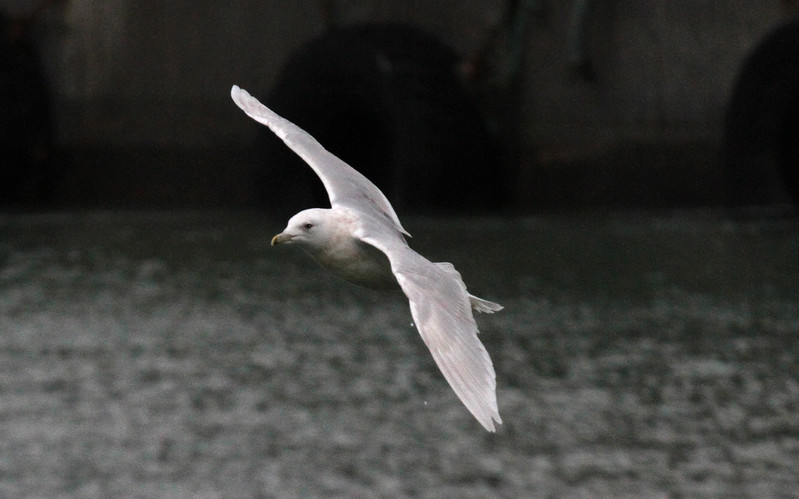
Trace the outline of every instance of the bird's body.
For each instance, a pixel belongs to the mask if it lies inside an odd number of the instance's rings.
[[[252,118],[266,125],[311,166],[323,182],[331,201],[331,209],[314,208],[301,211],[290,219],[285,230],[272,239],[272,245],[291,244],[299,246],[321,265],[348,281],[373,289],[400,289],[407,295],[416,326],[444,376],[466,407],[487,430],[495,431],[495,423],[502,423],[497,409],[495,373],[489,355],[479,340],[472,310],[490,313],[502,309],[501,305],[469,295],[459,273],[450,263],[432,263],[409,247],[405,238],[408,234],[401,225],[395,212],[381,191],[362,175],[325,149],[312,137],[297,126],[275,114],[239,87],[234,86],[230,92],[234,102]]]
[[[355,238],[351,238],[342,242],[341,251],[325,251],[321,252],[307,251],[309,255],[322,266],[348,282],[364,287],[376,290],[400,290],[400,286],[391,270],[390,262],[387,257],[374,247]]]
[[[390,263],[386,255],[376,248],[345,232],[333,232],[316,237],[313,241],[319,240],[321,245],[291,237],[292,241],[301,245],[302,249],[318,263],[341,278],[359,286],[377,290],[399,290],[400,286],[392,272]],[[355,219],[354,214],[348,213],[349,209],[340,207],[328,209],[314,209],[304,210],[295,216],[299,222],[293,225],[313,223],[313,230],[328,226],[322,222],[328,219],[345,220],[352,224]],[[273,245],[279,244],[281,239],[279,234],[272,241]],[[293,226],[290,220],[289,226]]]

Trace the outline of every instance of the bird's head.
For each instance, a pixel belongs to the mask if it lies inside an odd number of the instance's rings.
[[[298,213],[291,218],[283,232],[274,236],[271,241],[271,245],[275,246],[279,244],[299,244],[308,249],[323,245],[327,238],[327,229],[326,220],[331,210],[314,208],[305,210]]]

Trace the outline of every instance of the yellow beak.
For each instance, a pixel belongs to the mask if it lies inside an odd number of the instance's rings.
[[[276,235],[272,238],[271,242],[271,246],[273,246],[289,241],[294,238],[294,236],[289,234],[282,233],[277,235]]]

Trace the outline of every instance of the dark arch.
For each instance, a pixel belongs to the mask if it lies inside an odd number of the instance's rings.
[[[799,80],[799,18],[794,18],[769,33],[748,56],[740,72],[726,112],[723,151],[728,202],[733,206],[755,205],[770,203],[786,193],[799,203]]]
[[[0,103],[0,183],[0,206],[39,205],[53,200],[56,179],[53,158],[53,128],[49,90],[35,49],[26,26],[0,13]]]
[[[799,205],[799,90],[794,95],[792,100],[786,107],[781,121],[777,147],[778,155],[777,157],[782,179],[788,192],[795,204]]]
[[[267,101],[268,105],[315,136],[325,147],[371,179],[390,199],[397,209],[406,212],[457,210],[483,211],[501,208],[506,200],[505,170],[498,147],[457,73],[458,58],[450,49],[430,35],[407,25],[382,24],[336,29],[305,45],[289,59]],[[317,178],[265,130],[258,142],[260,161],[258,184],[265,205],[299,208],[326,203],[326,197]]]

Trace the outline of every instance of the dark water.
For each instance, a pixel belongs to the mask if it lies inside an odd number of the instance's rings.
[[[288,248],[269,248],[269,239],[286,221],[250,213],[181,213],[6,215],[0,223],[0,497],[398,497],[791,497],[799,491],[799,221],[767,218],[735,223],[714,212],[694,211],[676,214],[573,215],[522,219],[405,219],[415,249],[433,259],[454,262],[473,293],[504,304],[502,313],[478,317],[482,337],[497,367],[499,408],[505,423],[495,435],[486,433],[450,391],[416,333],[403,295],[374,293],[337,281]]]

